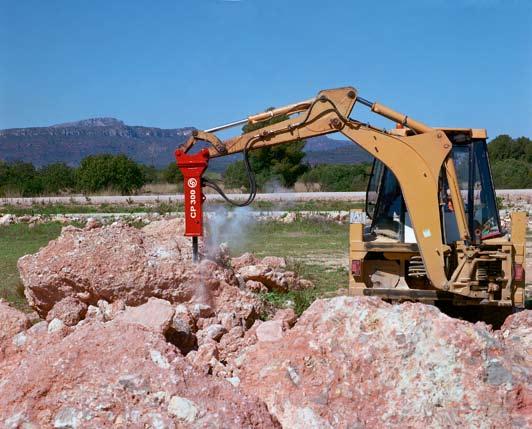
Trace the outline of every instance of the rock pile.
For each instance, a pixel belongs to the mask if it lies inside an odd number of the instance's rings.
[[[484,323],[473,324],[448,317],[434,307],[421,304],[405,304],[393,306],[375,298],[338,297],[333,299],[316,301],[303,314],[294,327],[278,340],[260,341],[245,350],[239,360],[241,385],[244,391],[255,394],[266,401],[269,410],[286,428],[408,427],[412,428],[447,427],[486,428],[491,427],[531,427],[532,423],[532,311],[524,311],[510,317],[500,331],[494,332]]]
[[[227,329],[208,306],[203,304],[177,305],[155,298],[137,307],[100,303],[100,307],[88,306],[85,319],[70,327],[56,319],[41,322],[16,334],[1,331],[4,339],[0,344],[0,422],[7,428],[158,427],[162,428],[197,427],[311,428],[382,427],[529,427],[532,423],[531,377],[532,335],[532,311],[524,311],[510,317],[498,332],[481,323],[473,324],[447,317],[434,307],[417,304],[389,305],[375,298],[338,298],[316,301],[295,323],[295,315],[289,310],[281,310],[269,321],[256,320],[248,331],[242,325]],[[183,349],[193,334],[197,344],[188,351]]]
[[[249,263],[245,266],[235,258],[235,266],[207,260],[198,265],[191,263],[191,248],[189,239],[183,236],[183,221],[179,219],[154,222],[140,229],[120,223],[102,227],[89,222],[83,230],[72,226],[64,227],[59,238],[52,241],[37,253],[23,257],[17,262],[28,303],[45,319],[50,311],[53,316],[60,318],[67,324],[75,323],[82,318],[88,305],[96,306],[101,299],[109,302],[122,301],[125,305],[135,306],[145,302],[151,297],[157,297],[173,303],[195,302],[210,305],[214,295],[223,294],[235,287],[245,294],[247,285],[251,291],[300,289],[313,286],[310,282],[299,278],[296,274],[285,269],[286,263],[282,258],[266,258],[260,261],[249,255],[245,255]],[[218,255],[220,260],[227,261],[227,255]],[[67,309],[73,309],[74,314],[66,314]],[[246,302],[244,297],[237,302]]]
[[[240,257],[231,259],[231,265],[239,279],[244,282],[249,289],[256,292],[277,291],[282,292],[286,292],[290,290],[301,290],[313,287],[313,283],[308,280],[300,278],[295,272],[286,270],[286,262],[284,258],[276,257],[267,257],[260,259],[249,253],[246,253]]]
[[[142,223],[147,224],[156,221],[162,220],[171,217],[166,214],[160,214],[156,212],[146,212],[144,213],[103,213],[55,214],[47,215],[49,214],[20,215],[8,214],[0,215],[0,226],[6,226],[14,224],[22,224],[35,225],[53,222],[67,225],[75,222],[78,223],[97,223],[101,225],[111,224],[117,221],[121,221],[125,223]]]
[[[163,335],[172,326],[173,308],[167,301],[155,299],[139,307],[119,311],[112,320],[105,322],[103,313],[98,310],[87,312],[90,316],[74,327],[44,321],[17,335],[8,343],[0,343],[0,426],[7,428],[126,428],[233,427],[275,428],[279,426],[261,400],[252,395],[247,395],[222,378],[215,378],[197,370]]]
[[[192,297],[195,286],[188,282],[188,271],[183,261],[191,256],[190,243],[176,231],[181,222],[158,222],[141,230],[119,223],[114,224],[108,227],[80,229],[73,226],[64,227],[59,238],[52,241],[35,255],[27,255],[19,260],[18,266],[28,302],[44,318],[55,304],[66,298],[71,297],[87,304],[95,304],[101,299],[111,302],[121,299],[129,305],[139,305],[151,296],[156,296],[170,300],[186,300]]]
[[[205,259],[198,265],[190,265],[190,242],[179,239],[179,221],[154,223],[140,230],[117,224],[107,227],[65,228],[60,237],[36,254],[21,258],[19,265],[29,301],[45,319],[30,327],[28,317],[0,301],[0,426],[8,428],[112,428],[242,427],[265,428],[468,427],[532,427],[532,311],[524,311],[509,317],[499,332],[482,323],[473,324],[448,317],[434,307],[418,304],[389,305],[376,298],[344,297],[315,301],[298,319],[291,308],[273,311],[252,291],[300,289],[310,285],[287,269],[283,258],[257,258],[249,254],[230,260],[222,249],[217,262]]]

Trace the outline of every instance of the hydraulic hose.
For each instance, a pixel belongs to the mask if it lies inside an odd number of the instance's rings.
[[[236,201],[229,198],[217,183],[206,178],[202,179],[204,185],[213,189],[219,193],[227,202],[235,206],[239,207],[243,207],[248,205],[252,203],[256,197],[257,191],[256,181],[254,172],[252,170],[251,165],[249,159],[249,151],[253,144],[251,139],[247,144],[243,152],[244,157],[243,158],[244,163],[248,180],[250,192],[247,199],[243,202]]]

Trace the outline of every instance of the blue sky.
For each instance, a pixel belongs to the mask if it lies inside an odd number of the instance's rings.
[[[485,127],[491,137],[503,133],[532,136],[532,1],[524,0],[329,1],[289,0],[104,1],[0,0],[0,128],[41,126],[98,116],[114,116],[130,124],[169,128],[187,126],[206,128],[243,117],[271,106],[278,106],[311,97],[320,89],[353,84],[366,99],[379,101],[431,125]],[[381,125],[387,123],[370,118],[361,106],[351,115]]]

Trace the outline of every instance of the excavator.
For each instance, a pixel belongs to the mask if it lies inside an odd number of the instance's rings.
[[[320,91],[315,98],[267,111],[205,131],[195,130],[186,142],[175,151],[177,164],[184,176],[186,235],[192,237],[195,259],[198,254],[198,239],[203,233],[202,204],[205,198],[201,188],[207,186],[215,189],[230,201],[218,184],[203,177],[209,159],[243,152],[251,191],[247,200],[234,204],[247,205],[253,201],[257,190],[248,156],[249,151],[332,133],[340,133],[369,153],[374,159],[367,189],[365,210],[351,210],[349,230],[349,293],[353,295],[376,296],[391,302],[416,301],[459,307],[471,306],[492,312],[505,308],[514,311],[525,306],[525,261],[527,213],[514,211],[511,216],[511,234],[501,227],[488,156],[486,130],[473,128],[454,128],[432,127],[379,103],[362,98],[353,86]],[[396,124],[391,130],[381,129],[352,118],[354,107],[363,106]],[[224,140],[217,137],[217,132],[245,124],[255,124],[282,115],[288,119]],[[193,155],[189,152],[200,141],[204,148]]]

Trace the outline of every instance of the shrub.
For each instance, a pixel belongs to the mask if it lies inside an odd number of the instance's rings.
[[[302,175],[300,180],[307,185],[318,183],[322,191],[333,192],[362,191],[366,190],[367,181],[371,168],[370,164],[363,163],[363,164],[346,165],[342,164],[330,164],[318,165]]]
[[[44,193],[48,195],[57,194],[63,191],[69,191],[75,188],[76,183],[75,174],[75,170],[63,163],[53,163],[55,164],[50,164],[42,168],[39,172]]]
[[[488,144],[488,148],[492,171],[493,179],[496,187],[501,188],[528,188],[532,187],[532,142],[529,138],[523,137],[515,139],[507,135],[499,135]]]
[[[305,156],[304,150],[305,143],[304,139],[292,142],[250,151],[249,156],[252,169],[256,176],[257,185],[261,190],[269,181],[274,181],[285,187],[289,187],[293,186],[301,175],[307,171],[309,167],[302,162]],[[279,115],[267,120],[252,124],[247,124],[242,128],[243,134],[260,129],[288,119],[289,117],[285,115]],[[248,182],[244,167],[243,162],[237,162],[233,170],[229,173],[237,178],[244,187],[248,187]],[[243,175],[246,177],[242,180]]]
[[[29,197],[41,194],[43,190],[42,181],[32,163],[18,162],[10,164],[0,161],[0,195],[5,196],[16,195],[24,197]]]
[[[503,189],[525,189],[532,188],[532,164],[525,161],[526,160],[508,159],[498,160],[492,163],[492,173],[495,185],[496,188]]]
[[[167,183],[175,184],[179,183],[183,181],[183,176],[180,170],[177,166],[175,162],[171,162],[173,163],[168,164],[168,166],[162,170],[162,180]]]
[[[241,189],[243,188],[249,191],[249,182],[247,174],[245,168],[244,162],[240,160],[229,165],[226,170],[223,174],[223,179],[225,187],[233,189]]]
[[[145,183],[157,183],[159,180],[159,172],[156,167],[152,165],[148,166],[149,165],[140,164],[139,166],[141,170]]]
[[[139,165],[124,155],[111,155],[105,154],[86,157],[82,161],[76,175],[78,188],[83,192],[88,193],[100,191],[107,188],[112,188],[117,190],[123,195],[128,195],[141,188],[145,183],[145,178]]]

